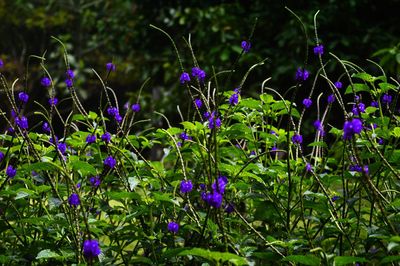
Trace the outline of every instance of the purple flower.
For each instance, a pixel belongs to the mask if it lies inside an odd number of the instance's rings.
[[[246,41],[242,41],[241,44],[241,48],[242,48],[244,53],[250,52],[249,51],[251,47],[251,43]]]
[[[362,167],[359,165],[350,165],[349,167],[349,171],[362,172]]]
[[[382,103],[385,104],[390,104],[392,100],[392,96],[386,93],[386,95],[385,93],[382,97]]]
[[[307,163],[305,169],[306,167],[306,171],[308,172],[312,172],[312,167],[310,163]]]
[[[327,98],[327,102],[330,104],[332,104],[335,100],[335,95],[334,94],[330,94]]]
[[[219,192],[215,191],[211,194],[211,201],[208,203],[215,208],[220,208],[222,204],[222,200],[223,200],[222,194],[218,193]]]
[[[111,134],[109,132],[105,132],[101,137],[102,141],[106,142],[104,143],[109,143],[111,139]]]
[[[183,141],[191,139],[191,137],[184,132],[182,132],[179,136],[179,138],[183,140]]]
[[[67,78],[72,79],[74,79],[75,76],[73,70],[69,69],[66,71],[66,74]]]
[[[305,69],[303,69],[299,67],[296,72],[296,81],[301,82],[302,82],[307,80],[309,76],[309,72]]]
[[[68,199],[68,203],[72,206],[76,206],[75,207],[79,205],[80,203],[80,199],[78,194],[74,193],[73,194],[72,193]]]
[[[77,183],[76,188],[79,189],[81,188],[81,183]]]
[[[198,98],[194,100],[194,104],[199,110],[201,108],[203,104],[200,98]]]
[[[171,221],[172,222],[169,222],[167,227],[169,231],[173,233],[177,233],[179,229],[179,224],[175,222]]]
[[[214,192],[217,192],[221,194],[224,194],[226,186],[228,182],[228,181],[227,177],[223,176],[219,176],[217,180],[212,184],[212,188]]]
[[[1,58],[0,60],[0,69],[3,68],[4,64],[3,60]]]
[[[104,161],[104,165],[110,168],[114,168],[116,164],[116,160],[111,156],[108,156]]]
[[[383,145],[384,144],[384,140],[381,138],[378,139],[378,144]]]
[[[315,55],[322,55],[324,53],[324,49],[323,45],[317,45],[319,46],[315,46],[313,49]]]
[[[83,252],[85,257],[89,259],[92,259],[100,255],[101,251],[98,240],[92,239],[88,239],[90,240],[85,240],[83,246]]]
[[[352,111],[354,115],[359,115],[359,113],[364,113],[365,111],[365,104],[361,102],[359,103],[357,104],[359,105],[355,104],[353,106]]]
[[[354,118],[352,120],[348,121],[345,122],[343,128],[344,133],[343,135],[343,139],[347,140],[351,139],[354,135],[355,134],[359,134],[361,131],[363,127],[362,125],[362,121],[360,119]]]
[[[54,97],[52,98],[50,98],[48,102],[50,105],[50,106],[54,106],[58,104],[58,98]]]
[[[193,187],[192,181],[190,180],[182,180],[180,185],[180,189],[181,193],[188,193],[192,191]]]
[[[334,84],[337,89],[341,89],[343,85],[342,86],[342,82],[338,81],[334,83]]]
[[[17,170],[11,165],[9,165],[6,170],[6,172],[7,176],[11,178],[15,177]]]
[[[237,93],[235,93],[231,95],[229,99],[229,101],[230,105],[231,105],[233,106],[238,104],[238,102],[239,98]]]
[[[210,112],[205,112],[203,115],[204,119],[209,119],[211,115]]]
[[[89,134],[86,139],[86,143],[91,144],[91,143],[95,143],[96,141],[96,135],[94,134]]]
[[[57,149],[61,152],[60,153],[64,155],[66,151],[66,144],[64,143],[60,143],[57,145]]]
[[[17,113],[14,109],[11,109],[11,116],[14,118],[16,118],[18,114]]]
[[[19,100],[23,103],[27,103],[29,98],[29,95],[28,94],[24,92],[20,92],[18,95]]]
[[[107,113],[110,115],[114,116],[119,113],[118,109],[115,107],[108,107],[107,109]]]
[[[316,130],[321,131],[323,128],[320,120],[315,120],[317,121],[314,121],[313,125]]]
[[[73,82],[72,79],[67,78],[65,81],[66,86],[69,88],[73,86]]]
[[[137,104],[133,104],[131,107],[132,111],[136,113],[138,113],[141,109],[141,107],[139,103],[135,103]]]
[[[96,187],[100,186],[101,182],[100,178],[97,176],[93,176],[95,177],[91,177],[89,180],[92,186],[96,188]]]
[[[188,73],[187,72],[183,72],[180,77],[180,83],[183,84],[190,82],[190,77]]]
[[[4,158],[5,156],[3,152],[0,151],[0,163]]]
[[[195,68],[192,68],[192,76],[197,78],[200,82],[204,81],[204,80],[206,76],[206,72],[201,69],[197,67],[193,67]]]
[[[122,121],[122,117],[119,113],[115,115],[114,118],[116,121],[116,122],[120,123]]]
[[[208,121],[209,119],[209,123],[208,127],[211,129],[215,128],[219,128],[220,127],[222,123],[220,118],[216,116],[216,114],[214,110],[209,116]]]
[[[43,77],[41,80],[41,85],[45,87],[49,87],[51,85],[51,81],[50,78],[46,77]]]
[[[372,101],[371,104],[372,107],[379,108],[379,103],[376,101]]]
[[[291,137],[293,138],[291,138],[293,143],[296,144],[301,144],[303,140],[302,135],[296,133],[296,134]]]
[[[116,70],[116,66],[111,62],[108,62],[106,65],[107,72],[108,71],[115,71]]]
[[[312,100],[309,98],[305,98],[302,103],[303,103],[303,104],[305,108],[309,108],[312,104]]]
[[[27,129],[28,127],[28,121],[26,117],[24,116],[20,116],[22,117],[17,117],[15,118],[15,122],[19,128],[20,127],[22,129]]]
[[[339,199],[340,199],[340,197],[336,195],[331,198],[332,202],[334,202]]]

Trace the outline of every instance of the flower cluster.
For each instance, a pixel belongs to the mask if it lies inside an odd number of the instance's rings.
[[[202,199],[211,206],[215,208],[220,208],[222,204],[223,196],[228,181],[227,177],[223,176],[219,176],[216,181],[212,184],[212,187],[213,191],[211,192],[204,192],[204,190],[201,194]]]
[[[179,229],[179,224],[175,222],[172,221],[168,223],[168,227],[167,225],[169,231],[173,233],[177,233]]]
[[[365,104],[361,102],[358,103],[353,105],[352,111],[354,115],[359,115],[360,113],[364,113],[365,111]]]
[[[69,88],[73,86],[73,80],[75,76],[74,72],[70,69],[69,68],[66,72],[66,78],[65,82],[67,87]]]
[[[89,134],[86,139],[86,143],[88,144],[95,143],[96,141],[96,135],[94,134]]]
[[[50,106],[56,106],[58,103],[58,98],[54,97],[50,98],[48,102]]]
[[[306,108],[307,108],[311,107],[312,103],[312,100],[309,98],[305,98],[302,103],[304,104],[302,105]]]
[[[197,78],[200,82],[203,82],[206,76],[206,75],[205,71],[199,68],[200,67],[195,67],[193,68],[192,69],[192,76]]]
[[[11,178],[15,177],[15,176],[17,172],[17,170],[11,165],[9,165],[6,170],[6,172],[7,176]],[[4,155],[3,156],[4,158]]]
[[[293,143],[296,144],[300,144],[303,142],[303,138],[302,135],[296,133],[296,134],[291,137],[293,138],[291,138]]]
[[[180,189],[181,193],[187,193],[191,192],[193,188],[193,184],[191,180],[182,180],[180,184]]]
[[[209,129],[220,128],[222,124],[222,122],[220,118],[217,115],[215,111],[211,112],[212,113],[207,112],[204,114],[204,118],[208,119],[209,124],[208,125]]]
[[[196,98],[194,101],[195,108],[196,106],[199,110],[201,108],[203,104],[200,98]]]
[[[133,104],[131,107],[132,111],[136,113],[138,113],[141,109],[141,107],[139,103],[135,103],[137,104]]]
[[[110,168],[114,168],[116,164],[116,160],[111,156],[108,156],[104,161],[104,165]]]
[[[79,205],[80,205],[80,199],[78,194],[74,193],[73,194],[72,193],[68,199],[68,203],[71,205],[69,206],[75,206],[75,207]]]
[[[18,95],[18,98],[21,103],[26,104],[28,102],[29,96],[28,94],[24,92],[20,92]]]
[[[51,82],[50,78],[47,77],[43,77],[41,80],[41,85],[45,87],[47,87],[51,86]]]
[[[251,43],[247,41],[242,41],[241,44],[241,48],[242,48],[244,53],[248,53],[249,52],[251,47]]]
[[[109,132],[105,132],[101,137],[102,141],[106,142],[104,143],[109,143],[111,140],[111,134]]]
[[[20,116],[22,117],[17,117],[15,118],[15,122],[18,127],[22,129],[28,129],[28,121],[26,117],[24,116]]]
[[[100,180],[99,176],[92,176],[94,177],[90,177],[89,182],[90,180],[91,185],[96,188],[99,186],[100,186],[101,182],[101,178]]]
[[[115,71],[116,69],[115,63],[114,65],[112,62],[108,62],[106,65],[106,67],[107,71],[112,72],[110,71]]]
[[[322,55],[324,53],[324,49],[323,45],[318,45],[314,47],[313,50],[315,55]]]
[[[239,94],[240,94],[239,90],[235,90],[233,94],[230,96],[229,100],[229,104],[233,106],[238,104],[239,98]]]
[[[187,72],[183,72],[180,77],[180,83],[183,84],[190,82],[191,79],[190,78],[189,74]]]
[[[119,115],[119,110],[115,107],[108,107],[107,109],[107,113],[112,116],[113,116],[115,120],[119,123],[122,121],[122,118],[120,114]]]
[[[98,240],[90,239],[89,240],[85,240],[83,246],[83,253],[86,258],[91,259],[92,259],[100,255],[101,251]]]
[[[348,140],[350,140],[355,134],[359,134],[361,131],[363,127],[362,125],[362,121],[361,120],[357,118],[353,118],[352,120],[348,121],[345,122],[343,128],[344,133],[343,135],[343,139]]]
[[[300,68],[298,68],[296,72],[296,77],[295,75],[296,81],[301,82],[306,81],[309,77],[309,73],[306,69]]]

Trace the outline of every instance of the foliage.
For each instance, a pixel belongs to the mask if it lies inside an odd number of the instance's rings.
[[[168,33],[152,25],[160,37],[172,42],[179,63],[176,80],[181,80],[180,93],[187,95],[187,113],[178,112],[182,122],[173,124],[164,113],[156,111],[152,115],[165,121],[166,127],[151,128],[144,126],[150,120],[140,120],[140,91],[130,104],[122,108],[109,82],[119,71],[110,61],[103,73],[92,70],[98,98],[96,106],[82,104],[77,72],[53,76],[45,57],[35,57],[42,70],[41,95],[48,93],[45,105],[16,91],[19,81],[9,82],[0,71],[1,85],[8,100],[8,109],[1,108],[2,121],[9,128],[1,136],[0,211],[0,262],[7,265],[32,264],[147,264],[152,265],[191,264],[240,265],[291,264],[316,265],[325,264],[346,265],[356,263],[395,263],[399,261],[399,198],[398,183],[400,176],[398,140],[400,136],[399,111],[397,107],[399,84],[371,61],[380,72],[366,72],[356,64],[325,52],[319,42],[316,13],[314,19],[315,38],[319,49],[312,55],[317,71],[308,72],[305,65],[299,65],[297,80],[287,91],[288,100],[269,84],[270,78],[258,82],[261,86],[257,97],[244,96],[250,74],[265,65],[266,60],[257,61],[246,71],[240,72],[241,59],[254,60],[248,45],[243,45],[233,62],[220,72],[212,68],[202,71],[203,58],[197,58],[190,39],[185,43],[192,56],[192,63],[183,63],[180,51]],[[55,38],[63,52],[64,72],[72,70],[66,44]],[[306,91],[306,103],[298,106],[295,102],[301,91]],[[303,118],[312,114],[311,109],[318,109],[312,125]],[[329,69],[340,69],[339,79],[330,77]],[[236,80],[237,86],[227,89],[220,84],[229,84],[229,80]],[[323,96],[317,94],[316,86],[326,86]],[[154,160],[149,154],[161,152],[161,160]],[[35,111],[31,113],[24,108],[30,103],[35,105]],[[337,124],[337,116],[343,117],[344,123]],[[190,77],[180,78],[184,72],[190,73]],[[54,101],[60,95],[67,96]]]

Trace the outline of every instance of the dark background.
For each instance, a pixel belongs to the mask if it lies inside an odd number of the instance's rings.
[[[148,26],[153,24],[167,31],[174,39],[180,51],[186,71],[190,71],[193,65],[189,51],[183,39],[191,35],[192,44],[200,66],[211,76],[212,66],[217,71],[228,70],[241,52],[240,43],[250,37],[254,23],[258,19],[251,41],[252,50],[240,58],[237,67],[237,72],[227,86],[219,89],[226,91],[233,90],[250,66],[267,57],[267,63],[253,71],[243,89],[243,95],[255,96],[259,93],[261,82],[268,77],[273,77],[269,85],[284,93],[291,86],[295,84],[294,75],[296,68],[305,64],[306,40],[309,51],[306,68],[315,74],[319,65],[312,51],[315,41],[313,25],[313,17],[316,11],[321,10],[318,17],[319,37],[325,48],[324,60],[332,60],[327,52],[332,52],[341,58],[355,62],[369,71],[377,71],[365,59],[370,58],[381,63],[389,75],[395,76],[399,73],[400,53],[399,1],[369,1],[365,0],[339,1],[270,1],[266,0],[244,1],[180,1],[164,0],[142,1],[105,0],[93,1],[84,0],[76,1],[12,1],[0,0],[0,56],[6,64],[2,70],[10,84],[17,78],[21,78],[16,86],[17,90],[26,89],[33,99],[47,105],[47,97],[39,82],[44,73],[37,59],[31,58],[27,69],[29,55],[45,55],[47,67],[56,83],[57,95],[59,99],[68,94],[64,84],[65,69],[61,46],[51,36],[61,39],[68,49],[71,67],[77,73],[75,84],[79,94],[89,109],[97,111],[101,86],[91,71],[92,67],[104,77],[106,76],[105,64],[112,60],[116,65],[118,70],[109,77],[108,84],[118,93],[121,106],[127,101],[136,102],[140,86],[146,78],[151,77],[150,81],[144,89],[140,99],[142,107],[141,118],[151,117],[153,109],[164,113],[174,122],[179,122],[175,105],[181,105],[181,110],[186,110],[187,100],[185,90],[179,83],[180,68],[170,41],[161,33]],[[336,80],[342,72],[335,62],[326,67],[331,79]],[[309,38],[307,41],[297,19],[286,9],[286,5],[304,21]],[[311,85],[310,80],[300,92],[299,103]],[[33,110],[34,104],[31,99],[25,111]],[[2,97],[2,109],[7,109]]]

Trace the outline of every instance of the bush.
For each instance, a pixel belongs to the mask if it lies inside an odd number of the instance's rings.
[[[9,109],[0,111],[9,128],[1,137],[1,174],[0,201],[1,220],[0,261],[4,264],[154,264],[158,265],[207,263],[233,265],[298,264],[313,265],[328,264],[343,265],[355,263],[393,263],[399,261],[399,212],[398,183],[400,166],[398,160],[399,117],[397,107],[399,82],[386,76],[383,70],[378,74],[364,72],[361,67],[326,52],[316,36],[314,54],[320,63],[318,72],[310,73],[304,65],[295,70],[296,84],[287,91],[292,95],[290,101],[268,86],[269,78],[260,83],[260,94],[255,98],[242,98],[242,92],[246,87],[246,80],[251,71],[265,62],[261,61],[242,74],[229,70],[218,73],[206,73],[196,59],[189,41],[188,46],[193,55],[193,67],[185,68],[176,49],[181,69],[180,83],[191,103],[185,118],[178,107],[182,123],[172,125],[162,113],[153,112],[167,121],[168,127],[137,130],[144,121],[136,119],[143,110],[141,98],[120,109],[114,91],[107,85],[107,79],[116,69],[112,62],[105,65],[104,77],[93,71],[101,89],[97,110],[81,104],[75,85],[75,72],[69,67],[68,56],[65,50],[66,76],[55,80],[45,68],[44,59],[37,56],[45,73],[41,80],[42,90],[50,92],[48,106],[35,102],[38,108],[34,113],[25,114],[25,104],[33,101],[26,92],[16,92],[1,74],[2,86],[9,101]],[[344,73],[338,78],[329,78],[325,70],[326,65],[335,63]],[[226,90],[222,86],[233,75],[243,75],[237,87]],[[293,102],[300,90],[310,91],[300,107]],[[251,52],[251,44],[247,41],[242,43],[242,57]],[[68,91],[70,97],[60,100],[56,97],[60,88]],[[315,116],[311,109],[318,112],[312,124],[303,121],[306,116]],[[343,124],[336,125],[329,122],[338,116],[344,117]],[[162,153],[161,160],[149,159],[151,153]],[[322,87],[327,91],[315,97],[316,87]],[[59,124],[63,130],[56,133]],[[57,80],[65,80],[65,85]]]

